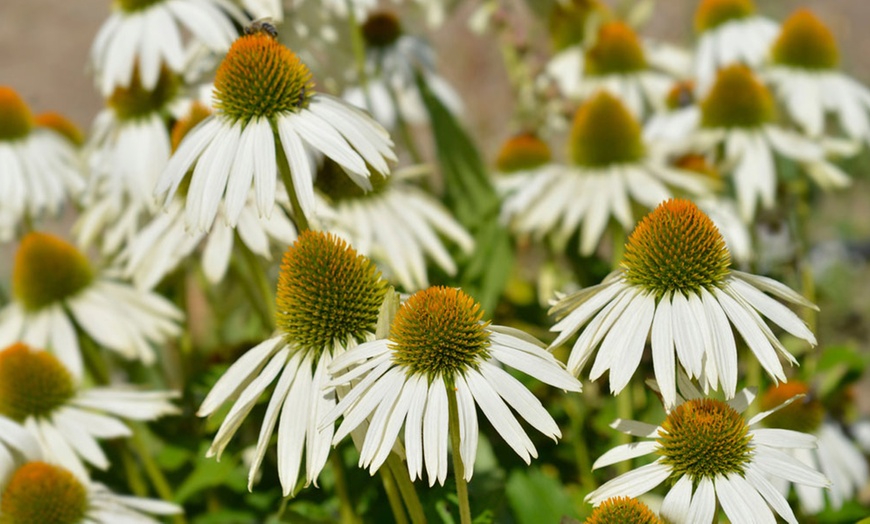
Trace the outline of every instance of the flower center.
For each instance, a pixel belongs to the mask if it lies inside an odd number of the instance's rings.
[[[808,9],[799,9],[784,22],[780,35],[773,45],[771,52],[774,62],[787,66],[812,70],[827,70],[836,68],[839,63],[839,52],[835,38],[829,28],[825,25]]]
[[[276,322],[288,343],[303,350],[319,352],[336,344],[345,345],[350,338],[362,341],[375,330],[380,306],[386,292],[386,285],[373,264],[365,257],[359,254],[345,242],[334,235],[321,232],[306,231],[300,235],[294,244],[285,253],[278,278]]]
[[[393,12],[385,11],[375,12],[370,14],[361,27],[363,37],[367,45],[373,47],[386,47],[391,45],[402,35],[402,29],[398,18]]]
[[[16,343],[0,352],[0,413],[14,420],[22,422],[30,416],[39,417],[48,415],[58,407],[64,405],[74,394],[75,389],[72,377],[66,368],[51,354],[45,351],[34,350],[21,343]]]
[[[669,292],[696,293],[702,288],[709,290],[720,285],[729,273],[730,255],[722,236],[711,220],[690,201],[681,199],[671,199],[661,204],[638,224],[626,243],[622,264],[626,280],[633,285],[655,293],[658,298]]]
[[[594,510],[590,516],[583,522],[586,524],[663,524],[663,521],[659,518],[643,503],[634,498],[624,497],[615,497],[606,500]]]
[[[574,45],[581,44],[586,40],[588,34],[595,31],[597,24],[607,19],[609,14],[607,7],[598,0],[572,0],[568,2],[552,2],[553,6],[549,18],[549,32],[554,50],[558,52]]]
[[[267,32],[258,31],[240,37],[233,44],[217,70],[214,85],[215,109],[233,121],[247,122],[254,118],[265,117],[270,119],[277,114],[296,112],[308,102],[313,84],[310,71],[292,51]]]
[[[193,128],[212,114],[211,109],[198,101],[195,101],[190,108],[185,116],[176,121],[171,131],[170,139],[172,151],[175,152],[183,139]]]
[[[715,399],[698,399],[685,402],[674,409],[668,416],[662,425],[657,441],[660,447],[658,453],[663,457],[662,462],[672,467],[671,480],[674,481],[686,475],[695,483],[704,478],[710,479],[730,473],[743,474],[745,467],[751,459],[752,447],[747,425],[743,417],[733,408],[726,403]]]
[[[70,472],[60,467],[41,462],[29,462],[17,469],[11,477],[0,498],[0,524],[75,524],[81,522],[85,517],[88,506],[88,495],[86,487]]]
[[[28,135],[34,123],[30,109],[24,101],[15,90],[5,86],[0,86],[0,141],[10,141],[23,138]]]
[[[533,169],[552,161],[550,147],[533,133],[522,133],[509,138],[501,147],[496,160],[496,167],[499,172],[509,173]]]
[[[823,421],[825,409],[821,401],[816,397],[812,395],[808,385],[798,381],[790,381],[769,389],[761,399],[761,409],[766,411],[772,409],[799,394],[808,395],[795,400],[790,404],[767,416],[762,422],[767,427],[788,429],[805,433],[815,433]]]
[[[676,110],[688,107],[695,103],[695,86],[693,81],[685,80],[674,84],[669,91],[666,97],[666,105],[669,110]]]
[[[371,191],[367,191],[355,183],[343,170],[338,164],[329,159],[324,159],[322,166],[318,170],[314,186],[334,202],[345,200],[354,200],[379,194],[388,186],[390,177],[373,171],[370,179],[373,188]]]
[[[50,129],[60,134],[76,146],[82,146],[84,143],[84,136],[80,129],[71,121],[59,113],[55,112],[45,112],[36,116],[34,123],[39,127]]]
[[[644,156],[645,151],[641,136],[641,126],[620,100],[605,91],[601,91],[583,104],[577,111],[574,118],[569,139],[569,149],[570,157],[576,165],[595,168],[618,164],[635,162]]]
[[[165,66],[163,66],[157,83],[153,90],[147,90],[142,87],[138,66],[134,68],[129,87],[117,87],[108,100],[108,104],[114,111],[117,117],[122,120],[133,120],[151,116],[154,113],[162,110],[177,95],[180,81],[178,77]]]
[[[775,108],[773,98],[770,92],[756,77],[749,68],[743,65],[733,65],[720,70],[716,80],[708,95],[701,103],[702,117],[702,126],[716,128],[754,128],[775,120]]]
[[[755,6],[752,0],[702,0],[697,9],[695,15],[695,28],[698,33],[702,33],[720,26],[731,21],[746,18],[752,16],[755,12]]]
[[[672,163],[675,167],[702,175],[711,181],[717,182],[721,182],[721,174],[715,166],[708,162],[707,158],[703,155],[692,153],[688,153],[672,161]]]
[[[461,373],[470,368],[476,368],[479,362],[488,358],[490,342],[485,328],[489,324],[481,322],[484,313],[478,303],[460,289],[444,287],[432,287],[413,294],[399,309],[392,323],[390,338],[393,343],[394,360],[397,365],[406,367],[409,374],[422,373],[431,378],[441,376],[449,382],[457,373]]]
[[[53,235],[36,232],[31,232],[22,239],[17,253],[13,270],[13,292],[26,309],[33,311],[63,300],[75,294],[90,284],[93,279],[93,273],[89,263],[85,256],[69,243]]]
[[[637,35],[629,26],[622,22],[616,21],[605,24],[600,28],[596,42],[586,53],[585,70],[587,74],[601,76],[615,74],[628,74],[646,69],[647,64],[642,46]]]

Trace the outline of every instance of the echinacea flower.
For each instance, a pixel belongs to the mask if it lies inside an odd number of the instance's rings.
[[[319,421],[336,405],[336,391],[324,389],[329,379],[328,368],[333,359],[360,343],[374,339],[379,313],[387,288],[373,264],[335,236],[319,232],[305,231],[286,251],[279,276],[277,293],[276,334],[247,352],[235,362],[215,384],[198,411],[198,416],[208,416],[231,399],[235,399],[207,454],[220,458],[224,449],[268,386],[278,378],[267,407],[248,478],[249,490],[253,483],[277,423],[278,427],[278,473],[285,497],[295,490],[300,469],[304,470],[305,485],[315,483],[327,460],[334,430],[333,425],[321,426]],[[304,469],[302,465],[303,451],[305,455]]]
[[[560,430],[540,401],[518,380],[502,368],[505,364],[547,384],[569,391],[580,391],[581,384],[566,372],[563,366],[533,338],[516,330],[494,326],[482,321],[483,312],[472,298],[457,288],[433,287],[416,293],[400,306],[392,322],[389,338],[361,344],[335,359],[328,369],[334,378],[328,384],[335,387],[350,386],[350,390],[322,420],[322,427],[331,425],[342,415],[343,420],[333,439],[335,444],[368,420],[368,426],[360,452],[360,465],[374,473],[387,458],[404,426],[404,447],[410,479],[422,478],[424,464],[430,487],[437,481],[443,485],[448,471],[448,444],[450,431],[458,424],[459,448],[452,451],[460,454],[465,480],[471,479],[478,448],[478,407],[509,446],[528,464],[537,454],[536,448],[518,421],[514,412],[543,434],[555,440],[561,436]]]
[[[708,189],[708,183],[694,173],[674,168],[648,149],[642,138],[639,123],[618,99],[606,92],[600,92],[582,105],[575,115],[569,139],[569,164],[543,164],[527,181],[504,199],[503,208],[512,230],[518,234],[531,233],[537,238],[550,237],[558,251],[562,250],[570,238],[580,231],[579,251],[584,255],[592,254],[598,246],[602,235],[612,217],[627,231],[635,222],[632,209],[633,202],[650,209],[671,196],[673,189],[680,189],[694,195],[704,194]]]
[[[762,72],[763,76],[770,81],[788,114],[805,132],[814,137],[824,135],[827,114],[833,113],[840,126],[851,139],[870,142],[870,91],[854,79],[838,71],[839,51],[833,32],[808,9],[799,9],[785,21],[779,34],[771,49],[771,63]]]
[[[814,435],[818,440],[818,447],[814,449],[796,448],[786,450],[795,460],[823,473],[830,481],[829,489],[795,483],[794,487],[802,510],[807,514],[814,515],[825,509],[825,492],[833,510],[839,510],[845,501],[851,500],[866,486],[870,476],[867,463],[861,451],[844,433],[839,424],[827,417],[821,401],[815,397],[807,384],[792,380],[766,391],[761,400],[762,409],[769,409],[798,394],[803,396],[762,421],[764,426],[784,428]],[[771,482],[784,496],[788,495],[791,483],[787,479],[769,478]]]
[[[696,125],[683,128],[690,134],[683,140],[685,149],[694,149],[705,153],[723,150],[722,169],[733,178],[741,217],[748,222],[754,219],[759,199],[763,208],[771,208],[775,202],[778,173],[774,159],[775,153],[797,164],[805,174],[823,189],[841,188],[849,185],[850,179],[842,170],[826,159],[829,154],[842,154],[851,152],[838,143],[831,141],[817,141],[782,127],[776,123],[776,108],[773,96],[750,69],[742,65],[735,65],[720,70],[713,85],[698,106],[691,106],[684,110]]]
[[[129,359],[139,360],[148,366],[156,361],[154,346],[164,343],[180,333],[179,323],[184,315],[167,300],[155,293],[138,291],[129,285],[112,279],[93,268],[85,256],[73,246],[60,238],[45,233],[31,232],[22,239],[16,255],[13,271],[13,300],[0,311],[0,348],[18,341],[53,352],[76,379],[82,377],[83,365],[77,329],[94,342]]]
[[[346,177],[337,165],[327,160],[319,171],[315,185],[329,201],[319,206],[323,211],[320,221],[323,229],[337,234],[348,241],[358,251],[383,267],[388,277],[393,277],[405,291],[411,292],[428,287],[427,258],[448,274],[453,276],[457,270],[456,264],[440,236],[455,244],[467,255],[474,247],[474,239],[436,199],[413,185],[408,179],[415,174],[411,169],[395,172],[390,177],[372,176],[373,191],[365,192]]]
[[[289,217],[292,213],[290,204],[282,184],[278,182],[276,196],[279,209],[268,217],[260,217],[257,210],[254,190],[249,188],[247,198],[241,211],[235,229],[229,225],[222,204],[218,209],[216,220],[206,232],[190,231],[185,222],[183,197],[179,194],[169,206],[136,232],[119,254],[117,261],[123,275],[132,279],[133,283],[140,289],[151,289],[203,244],[201,262],[204,274],[209,283],[215,284],[225,277],[236,241],[240,242],[253,253],[268,260],[272,258],[272,248],[275,244],[284,248],[296,239],[296,229]],[[177,147],[183,136],[212,113],[199,103],[192,104],[190,113],[173,126],[172,141],[173,148]]]
[[[102,484],[94,482],[44,458],[33,435],[0,417],[0,441],[14,436],[14,453],[6,456],[0,472],[0,522],[9,523],[98,524],[134,523],[139,524],[160,524],[159,516],[182,514],[182,509],[175,504],[159,500],[115,494]]]
[[[756,13],[756,7],[753,0],[701,0],[696,10],[694,22],[698,37],[694,69],[701,93],[705,93],[710,84],[714,81],[718,70],[736,63],[744,64],[753,68],[760,66],[767,57],[767,53],[779,30],[777,23]]]
[[[180,79],[166,67],[162,68],[156,85],[150,90],[143,87],[138,67],[134,69],[129,87],[116,87],[107,101],[107,108],[100,112],[94,122],[92,132],[85,149],[91,175],[88,182],[88,189],[83,199],[84,209],[75,226],[79,245],[88,247],[97,241],[102,254],[108,256],[116,253],[139,229],[141,221],[158,211],[153,196],[153,188],[170,159],[170,142],[169,121],[175,117],[171,108],[178,100]]]
[[[547,65],[547,74],[553,78],[564,96],[580,100],[584,100],[602,90],[609,92],[622,101],[636,118],[640,118],[653,109],[658,109],[672,82],[669,76],[653,69],[648,54],[656,48],[646,48],[632,28],[620,21],[612,21],[601,25],[592,44],[587,47],[576,45],[559,53]]]
[[[793,335],[815,345],[815,336],[797,315],[765,292],[791,303],[816,309],[814,305],[784,285],[770,278],[732,270],[730,254],[721,235],[711,220],[689,200],[673,199],[663,203],[641,221],[629,237],[620,266],[600,284],[570,294],[557,301],[550,312],[558,321],[550,330],[560,333],[551,347],[559,346],[583,328],[571,352],[567,366],[572,374],[578,375],[598,348],[598,352],[589,375],[595,381],[609,370],[610,391],[616,395],[626,386],[640,363],[648,339],[651,343],[653,367],[666,406],[673,406],[676,399],[677,361],[690,378],[698,378],[705,390],[721,386],[727,398],[735,396],[737,380],[737,348],[732,326],[773,379],[785,382],[786,378],[779,356],[792,363],[796,362],[765,322],[765,317]]]
[[[584,522],[584,524],[664,524],[664,522],[649,509],[646,504],[634,498],[626,497],[614,497],[605,500],[598,505]]]
[[[72,143],[51,127],[37,125],[29,108],[15,90],[5,86],[0,86],[0,174],[0,242],[8,241],[14,236],[15,230],[25,217],[37,219],[46,214],[56,214],[64,202],[70,197],[75,197],[86,187],[82,172],[83,166]]]
[[[165,391],[143,391],[119,387],[86,387],[51,353],[30,348],[24,344],[16,343],[0,351],[0,414],[20,423],[36,436],[45,456],[81,476],[86,476],[84,462],[103,470],[109,468],[109,462],[99,445],[98,440],[130,436],[133,432],[119,419],[152,420],[178,411],[169,401],[175,394]]]
[[[112,3],[113,12],[97,33],[90,52],[90,59],[100,91],[105,96],[110,96],[117,87],[128,88],[133,80],[134,70],[138,69],[142,88],[151,91],[158,85],[161,69],[164,65],[174,73],[181,74],[186,64],[186,52],[182,36],[183,32],[189,33],[194,41],[199,42],[215,53],[225,53],[238,33],[233,23],[245,24],[246,16],[229,0],[119,0]]]
[[[446,80],[437,73],[435,53],[429,44],[420,38],[405,33],[397,16],[393,12],[383,11],[370,14],[360,28],[366,45],[366,86],[354,87],[345,91],[344,98],[359,107],[369,110],[378,121],[389,129],[394,128],[398,120],[414,125],[428,122],[428,115],[417,85],[417,75],[439,100],[454,114],[460,114],[463,106],[459,96]]]
[[[747,419],[742,414],[755,398],[755,392],[746,388],[728,402],[704,397],[683,375],[677,405],[668,411],[666,419],[658,426],[642,422],[618,419],[612,426],[620,432],[647,439],[618,446],[605,453],[592,466],[596,469],[642,456],[654,455],[655,461],[610,480],[588,495],[587,500],[597,505],[610,498],[618,496],[637,497],[666,482],[671,486],[663,501],[660,512],[662,518],[675,524],[690,524],[714,522],[719,506],[732,523],[776,522],[774,512],[791,524],[799,524],[787,501],[767,478],[774,477],[798,484],[823,488],[830,484],[821,473],[794,460],[787,452],[797,449],[811,449],[817,446],[816,437],[788,429],[758,428],[758,424],[785,404],[780,405]]]
[[[381,174],[388,174],[387,160],[396,160],[387,132],[363,112],[335,98],[314,91],[310,71],[291,50],[279,43],[273,34],[265,30],[254,30],[236,40],[219,67],[214,82],[214,112],[183,139],[157,184],[155,195],[164,196],[167,207],[192,168],[185,200],[186,222],[193,229],[204,231],[212,224],[222,201],[226,219],[231,227],[236,225],[247,198],[249,188],[254,187],[259,214],[269,217],[274,206],[279,171],[288,189],[292,189],[301,211],[308,217],[312,216],[314,205],[312,153],[319,152],[337,162],[357,184],[366,189],[371,189],[369,166]]]

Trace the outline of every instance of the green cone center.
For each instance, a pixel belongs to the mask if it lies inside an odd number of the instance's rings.
[[[756,77],[748,67],[741,65],[735,65],[720,70],[713,86],[701,104],[702,118],[702,126],[710,128],[756,128],[775,120],[775,105],[771,93]]]
[[[33,311],[61,301],[76,294],[90,284],[93,279],[93,273],[89,263],[85,256],[69,243],[53,235],[33,231],[24,237],[17,252],[13,269],[13,293],[26,309]]]
[[[755,13],[755,6],[752,0],[702,0],[699,5],[696,11],[694,24],[697,32],[701,33],[718,27],[729,22],[749,17]]]
[[[217,70],[214,85],[214,106],[217,111],[232,122],[248,122],[253,119],[263,117],[271,119],[277,115],[300,111],[312,94],[311,72],[294,53],[266,31],[258,31],[242,36],[235,41]]]
[[[27,105],[14,89],[4,86],[0,86],[0,141],[11,141],[24,138],[29,134],[34,124],[32,113]]]
[[[780,64],[791,67],[812,70],[828,70],[835,69],[839,63],[839,50],[833,34],[809,9],[801,9],[796,12],[788,19],[784,23],[780,34],[772,47],[771,54],[774,62]]]
[[[575,165],[592,168],[601,168],[616,164],[633,163],[641,159],[645,154],[640,125],[620,100],[606,92],[602,91],[584,103],[575,114],[569,139],[569,154]]]
[[[165,66],[161,70],[157,84],[149,91],[142,86],[138,66],[134,70],[129,87],[117,87],[108,100],[108,104],[114,111],[117,117],[122,120],[133,120],[149,117],[153,114],[163,111],[178,93],[180,79]]]
[[[365,257],[359,254],[345,242],[334,235],[321,232],[305,231],[285,253],[278,278],[276,323],[288,343],[303,350],[319,352],[334,347],[334,343],[345,345],[351,338],[361,342],[375,330],[380,306],[386,293],[386,285],[373,264]]]
[[[483,311],[475,300],[459,289],[444,287],[432,287],[414,294],[400,307],[391,326],[390,339],[393,343],[394,362],[406,368],[409,374],[421,373],[433,379],[439,376],[450,382],[457,373],[462,373],[469,369],[476,369],[480,362],[488,358],[490,344],[485,324],[481,322]]]
[[[86,487],[70,472],[60,467],[41,462],[29,462],[17,469],[11,476],[0,498],[0,524],[77,524],[84,520],[88,506],[88,495]]]
[[[663,463],[671,467],[671,480],[675,481],[680,478],[686,476],[696,483],[702,479],[711,479],[733,473],[742,475],[752,456],[751,436],[748,432],[748,426],[741,414],[724,402],[713,399],[698,399],[685,402],[673,410],[662,425],[657,441],[660,447],[658,451]]]
[[[730,271],[730,254],[721,235],[712,221],[689,200],[673,199],[661,204],[638,224],[626,243],[622,266],[625,270],[625,278],[631,284],[653,293],[659,298],[667,293],[697,294],[702,288],[709,290],[721,286]]]
[[[604,25],[600,28],[596,42],[586,53],[585,70],[587,74],[594,76],[628,74],[644,70],[647,66],[644,50],[636,33],[626,23],[615,21]]]
[[[537,168],[551,161],[551,151],[547,144],[534,134],[530,133],[522,133],[509,138],[502,146],[496,159],[496,169],[502,173],[510,173]]]
[[[74,395],[75,389],[72,377],[66,368],[49,352],[31,349],[20,342],[0,351],[0,414],[17,421],[22,422],[29,417],[44,417],[63,405]]]

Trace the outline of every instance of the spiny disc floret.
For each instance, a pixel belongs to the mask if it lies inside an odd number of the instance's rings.
[[[239,121],[246,123],[255,118],[263,117],[271,119],[277,115],[298,111],[305,106],[312,93],[311,73],[307,67],[293,52],[270,35],[263,32],[256,32],[239,37],[233,44],[219,67],[215,77],[214,104],[216,111],[233,122]]]
[[[28,462],[16,470],[11,476],[0,497],[0,524],[76,524],[84,520],[88,507],[88,493],[86,487],[69,471],[60,467],[42,462]]]
[[[753,449],[748,427],[742,415],[726,403],[715,399],[696,399],[687,401],[674,409],[662,424],[657,441],[659,448],[657,452],[662,458],[662,462],[671,467],[671,480],[675,481],[685,475],[696,484],[702,479],[712,479],[732,473],[743,475],[746,467],[751,460]]]
[[[89,285],[93,279],[93,273],[88,261],[82,253],[69,243],[53,235],[37,232],[31,232],[22,239],[15,260],[13,271],[13,293],[26,309],[34,311],[71,297]]]
[[[345,346],[350,338],[362,341],[375,331],[379,310],[386,292],[386,285],[373,264],[365,257],[359,254],[345,242],[334,235],[321,232],[305,231],[285,253],[278,279],[276,323],[288,344],[302,350],[319,352],[338,344]]]
[[[479,304],[460,289],[445,287],[432,287],[414,294],[399,309],[392,323],[390,337],[395,363],[406,368],[409,374],[424,374],[431,379],[441,376],[449,383],[455,375],[463,373],[469,369],[476,369],[479,363],[489,358],[489,337],[486,327],[488,323],[482,322],[483,312]]]
[[[584,524],[663,524],[663,521],[659,518],[642,502],[636,499],[628,497],[613,497],[602,502],[584,522]]]
[[[32,349],[20,342],[0,351],[0,414],[17,421],[22,422],[29,417],[45,417],[72,398],[75,392],[73,379],[68,370],[50,353]]]
[[[721,286],[730,271],[730,254],[720,233],[711,220],[689,200],[673,199],[661,204],[640,222],[627,241],[622,263],[627,281],[660,297],[667,293],[698,293],[701,288],[708,290]]]

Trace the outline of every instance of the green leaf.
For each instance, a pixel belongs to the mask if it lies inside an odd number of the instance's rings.
[[[208,445],[204,445],[199,454],[194,469],[178,488],[175,494],[175,502],[182,503],[197,493],[216,487],[228,487],[237,492],[246,492],[247,473],[244,467],[240,465],[237,458],[227,453],[222,457],[222,461],[218,462],[213,458],[205,458],[205,451]]]
[[[558,479],[545,475],[537,466],[526,469],[513,471],[508,480],[506,490],[508,501],[518,524],[536,524],[542,522],[559,522],[565,516],[576,518],[578,515],[569,496]]]

